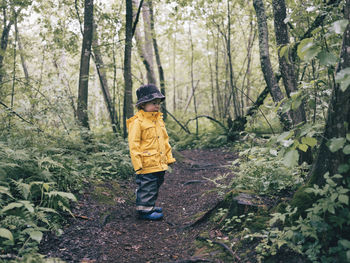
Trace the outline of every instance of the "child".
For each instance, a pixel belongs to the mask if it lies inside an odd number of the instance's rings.
[[[158,191],[164,180],[164,175],[169,165],[177,161],[172,157],[171,147],[169,143],[169,139],[162,116],[160,112],[160,104],[166,97],[153,85],[146,85],[140,87],[136,92],[138,100],[136,104],[138,111],[133,117],[127,120],[128,135],[130,155],[134,169],[136,172],[136,182],[138,186],[136,194],[136,208],[141,219],[156,220],[163,218],[162,207],[155,207],[155,202],[158,196]]]

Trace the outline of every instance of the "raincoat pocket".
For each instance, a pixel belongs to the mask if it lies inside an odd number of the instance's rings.
[[[147,150],[149,151],[144,151],[142,154],[142,167],[145,168],[154,167],[159,165],[159,159],[157,155],[158,155],[158,152],[155,150]]]

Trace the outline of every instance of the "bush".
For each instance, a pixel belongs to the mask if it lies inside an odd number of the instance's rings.
[[[304,255],[312,262],[350,262],[350,217],[349,202],[350,182],[343,180],[346,187],[334,183],[342,179],[342,175],[336,175],[330,178],[326,173],[325,178],[327,182],[325,186],[320,189],[317,185],[306,190],[311,194],[313,194],[319,198],[313,206],[305,211],[307,212],[306,217],[301,217],[295,221],[293,216],[297,212],[297,208],[293,209],[288,206],[286,213],[274,213],[270,223],[271,227],[264,233],[265,237],[261,241],[261,243],[256,247],[262,258],[277,254],[281,248],[287,248]],[[285,223],[280,230],[275,224],[279,222]]]

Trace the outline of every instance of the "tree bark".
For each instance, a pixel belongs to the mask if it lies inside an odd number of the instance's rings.
[[[78,103],[77,110],[77,114],[78,120],[83,127],[89,129],[88,110],[88,91],[89,71],[90,61],[91,49],[93,34],[93,0],[85,0],[84,13],[84,29],[82,46],[81,55],[80,72],[79,77]]]
[[[273,0],[274,25],[275,29],[276,41],[278,48],[289,44],[289,39],[287,25],[283,22],[286,18],[286,6],[284,0]],[[290,97],[290,94],[298,90],[297,85],[297,81],[295,73],[294,64],[288,62],[284,56],[282,57],[278,53],[279,62],[279,66],[287,96]],[[292,117],[293,125],[295,126],[301,123],[306,123],[306,116],[303,102],[298,109],[292,111]]]
[[[21,62],[25,78],[26,82],[29,83],[29,76],[28,69],[24,56],[23,52],[23,47],[21,41],[17,24],[17,19],[15,22],[15,28],[16,36],[18,47],[19,52],[20,54]]]
[[[231,94],[230,97],[232,96],[235,117],[239,117],[240,116],[240,112],[239,105],[238,107],[239,102],[237,98],[237,90],[235,85],[233,67],[232,62],[231,43],[231,26],[230,1],[227,1],[227,40],[226,38],[227,46],[228,65],[229,67],[229,76],[230,76],[229,80],[231,90]]]
[[[150,1],[144,1],[142,12],[144,24],[144,45],[148,62],[149,62],[150,68],[150,69],[147,73],[148,84],[152,84],[157,85],[156,75],[154,69],[154,61],[153,56],[154,58],[153,45],[154,33],[152,29],[151,22],[150,5],[149,7]]]
[[[149,8],[148,7],[147,2],[143,2],[142,11],[143,16],[144,20],[144,29],[145,37],[143,38],[141,34],[140,28],[138,27],[135,28],[135,36],[137,47],[138,52],[140,56],[145,67],[146,71],[147,80],[148,84],[152,84],[156,85],[156,79],[154,71],[153,60],[153,54],[152,41],[150,33],[151,29],[150,28]],[[139,2],[140,1],[136,0],[131,1],[133,2],[134,6],[139,6]]]
[[[124,92],[123,115],[123,124],[124,138],[128,137],[127,136],[126,123],[126,119],[133,116],[133,109],[132,105],[133,101],[132,97],[132,81],[131,62],[132,40],[133,16],[133,9],[132,0],[126,0],[126,21],[125,38],[124,61],[124,75],[125,87]]]
[[[117,127],[119,130],[119,125],[115,115],[115,107],[113,103],[112,104],[112,99],[110,93],[106,75],[104,69],[105,67],[99,46],[97,31],[97,26],[94,20],[93,24],[94,32],[94,36],[92,44],[93,53],[92,57],[95,63],[97,72],[98,74],[104,99],[110,119],[112,127],[113,132],[117,135]]]
[[[13,20],[11,19],[7,25],[6,16],[4,19],[3,31],[2,31],[0,47],[1,52],[0,53],[0,85],[2,85],[2,83],[4,75],[3,62],[7,47],[8,43],[9,33],[11,28],[13,24]]]
[[[150,16],[150,23],[152,35],[153,45],[154,50],[157,64],[159,77],[160,87],[161,93],[165,96],[166,96],[165,87],[165,80],[163,68],[161,62],[158,46],[157,42],[155,29],[154,24],[155,19],[154,18],[154,14],[152,0],[148,1]],[[167,119],[167,111],[163,109],[166,109],[166,100],[165,100],[162,107],[163,117],[165,119]]]
[[[332,138],[345,138],[350,131],[349,125],[350,123],[350,86],[344,91],[340,90],[340,84],[336,84],[332,92],[331,101],[328,110],[327,120],[325,129],[319,149],[317,157],[311,169],[309,185],[315,184],[322,186],[325,182],[323,175],[328,172],[332,175],[339,173],[338,170],[339,165],[348,163],[349,159],[349,155],[345,155],[342,149],[332,153],[327,145]],[[343,40],[339,63],[336,72],[338,72],[346,68],[350,67],[350,22],[347,26],[343,36]],[[343,18],[350,21],[350,0],[347,0],[344,9],[345,17]],[[342,175],[346,177],[350,176],[350,169]]]
[[[257,17],[258,25],[259,44],[260,58],[261,66],[265,81],[272,97],[274,102],[277,103],[281,101],[284,97],[284,96],[279,87],[272,69],[269,52],[268,28],[267,25],[265,10],[262,0],[253,0],[254,9],[255,9]],[[278,114],[282,125],[287,131],[290,127],[290,122],[285,114]]]
[[[287,26],[284,21],[286,18],[286,6],[284,0],[273,0],[274,26],[277,46],[280,48],[285,45],[289,45],[289,38]],[[278,51],[279,66],[285,89],[288,98],[290,98],[290,94],[298,91],[297,84],[297,79],[293,63],[288,63],[287,59],[283,56],[281,57]],[[302,123],[307,123],[306,116],[303,100],[301,104],[297,109],[291,111],[292,123],[294,127]],[[300,158],[299,162],[301,163],[305,161],[309,164],[313,163],[312,162],[312,153],[309,147],[306,152],[299,150]]]

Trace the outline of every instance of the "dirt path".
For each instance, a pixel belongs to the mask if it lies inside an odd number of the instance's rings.
[[[40,252],[52,257],[59,257],[68,262],[133,262],[137,263],[156,262],[180,262],[186,259],[193,259],[194,249],[194,242],[199,233],[205,229],[206,225],[202,224],[187,228],[192,223],[202,214],[214,206],[219,198],[215,192],[209,192],[215,185],[204,178],[214,178],[218,175],[230,172],[227,166],[236,157],[225,149],[212,149],[210,150],[190,150],[182,151],[183,159],[174,165],[172,172],[166,174],[165,182],[161,188],[157,205],[162,206],[164,211],[165,220],[154,222],[137,220],[134,204],[134,191],[136,186],[133,181],[127,182],[123,185],[106,182],[96,182],[92,188],[81,197],[79,203],[73,211],[79,217],[72,219],[64,230],[64,234],[59,237],[47,236],[44,241]]]

